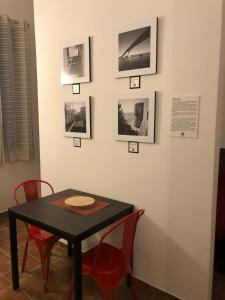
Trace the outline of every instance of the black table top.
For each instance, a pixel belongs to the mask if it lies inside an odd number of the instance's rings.
[[[69,189],[64,191],[35,200],[16,206],[9,208],[9,213],[26,222],[40,227],[59,236],[72,241],[81,240],[86,238],[131,212],[133,211],[133,205],[126,203],[95,195],[71,189]],[[98,200],[102,200],[110,203],[110,205],[88,216],[83,216],[60,207],[51,204],[52,201],[69,197],[76,195],[83,195],[92,197]]]

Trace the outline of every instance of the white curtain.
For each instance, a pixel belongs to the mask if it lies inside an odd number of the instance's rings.
[[[33,148],[32,125],[31,96],[31,75],[30,68],[29,45],[29,25],[23,20],[19,21],[10,19],[7,15],[0,15],[0,89],[1,93],[0,114],[0,163],[9,162],[20,160],[29,161],[33,159]]]

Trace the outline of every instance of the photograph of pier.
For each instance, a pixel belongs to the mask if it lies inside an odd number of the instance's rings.
[[[64,106],[65,112],[65,131],[68,132],[86,133],[86,106],[85,102],[65,102]]]

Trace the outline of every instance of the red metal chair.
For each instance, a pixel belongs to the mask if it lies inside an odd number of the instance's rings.
[[[28,235],[25,245],[25,248],[22,263],[21,272],[24,272],[25,268],[27,255],[28,245],[31,240],[35,242],[40,254],[42,271],[43,275],[44,287],[44,291],[47,292],[47,284],[48,282],[49,268],[51,251],[56,242],[60,238],[35,226],[25,224],[27,229]],[[53,187],[47,182],[42,180],[29,180],[20,184],[15,188],[13,193],[13,197],[18,206],[20,204],[18,199],[18,195],[20,192],[22,189],[24,192],[26,202],[37,200],[40,198],[41,186],[43,183],[48,187],[52,194],[54,193]]]
[[[139,219],[143,214],[145,210],[141,209],[132,213],[113,224],[107,232],[102,236],[98,245],[92,249],[82,254],[82,274],[91,277],[96,282],[102,293],[104,300],[108,300],[111,295],[114,299],[114,293],[119,284],[124,276],[129,274],[131,276],[132,292],[132,299],[136,299],[136,296],[131,263],[133,251],[133,247],[137,223]],[[121,248],[118,248],[109,244],[104,241],[107,236],[120,225],[124,225],[123,232],[123,239]],[[68,290],[67,299],[71,300],[73,291],[74,279],[71,282]]]

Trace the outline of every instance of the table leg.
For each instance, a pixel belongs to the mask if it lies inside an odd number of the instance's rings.
[[[72,256],[72,243],[69,241],[67,241],[67,246],[68,256]]]
[[[12,280],[13,289],[15,290],[19,288],[19,282],[18,263],[17,242],[17,236],[16,223],[16,219],[13,214],[9,211],[9,220],[10,238],[10,242],[11,260]]]
[[[73,247],[74,271],[74,300],[82,300],[82,260],[81,245],[81,241],[76,241],[78,242],[73,243]]]

